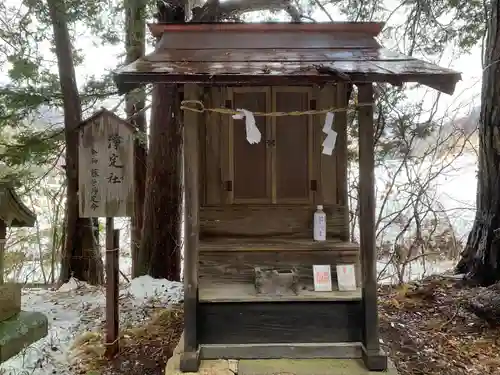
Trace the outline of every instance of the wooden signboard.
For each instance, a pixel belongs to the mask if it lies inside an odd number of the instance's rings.
[[[133,210],[134,177],[133,173],[135,128],[129,123],[120,118],[112,112],[102,109],[81,124],[79,128],[79,195],[80,217],[131,217]]]

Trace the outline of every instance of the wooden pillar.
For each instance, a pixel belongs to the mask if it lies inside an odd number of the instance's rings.
[[[180,370],[184,372],[197,372],[199,367],[199,355],[197,333],[198,278],[198,253],[199,231],[199,153],[199,133],[198,112],[185,111],[183,115],[184,131],[184,145],[183,149],[184,163],[185,223],[184,258],[183,268],[184,290],[184,351],[181,357]],[[197,84],[186,84],[184,91],[184,100],[197,100],[199,92]]]
[[[5,250],[6,236],[6,232],[7,226],[4,220],[0,219],[0,284],[4,284],[4,256]]]
[[[374,167],[374,141],[373,106],[363,106],[358,109],[359,135],[359,198],[360,216],[359,220],[362,275],[363,331],[363,359],[367,368],[371,371],[383,371],[387,369],[387,357],[380,351],[379,336],[379,323],[377,305],[377,287],[375,221],[375,190]],[[373,103],[373,88],[372,84],[357,85],[359,90],[358,99],[360,103]]]
[[[119,351],[119,279],[119,230],[114,230],[114,219],[111,217],[106,217],[106,250],[105,261],[106,283],[106,357],[109,359],[113,358]]]

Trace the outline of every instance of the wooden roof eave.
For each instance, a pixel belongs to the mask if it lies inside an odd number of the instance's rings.
[[[173,83],[177,84],[192,83],[215,85],[268,85],[272,86],[296,84],[324,84],[345,81],[340,79],[336,76],[327,74],[309,75],[239,75],[235,74],[225,75],[191,74],[175,74],[164,72],[122,72],[114,75],[114,80],[121,94],[126,93],[144,84],[151,83]],[[439,74],[399,74],[401,75],[373,73],[375,74],[365,73],[359,74],[353,73],[348,74],[351,83],[387,83],[398,86],[408,82],[418,83],[450,95],[454,93],[456,85],[461,79],[461,74],[457,73]]]
[[[17,227],[34,227],[36,219],[36,214],[32,211],[23,203],[10,184],[5,182],[0,182],[0,220],[4,221],[8,226]]]

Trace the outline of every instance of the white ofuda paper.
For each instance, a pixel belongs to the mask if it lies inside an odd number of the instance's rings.
[[[314,286],[314,290],[318,292],[323,292],[332,291],[332,286],[331,269],[330,265],[313,265]]]
[[[340,265],[336,265],[338,283],[338,287],[339,291],[353,291],[357,289],[356,284],[355,265],[351,264],[344,264]]]

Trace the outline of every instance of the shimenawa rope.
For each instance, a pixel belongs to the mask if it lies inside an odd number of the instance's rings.
[[[254,116],[274,117],[291,116],[311,115],[331,113],[346,112],[350,110],[355,110],[356,108],[373,106],[375,103],[355,103],[352,107],[340,108],[333,107],[324,109],[315,110],[284,112],[252,112]],[[230,115],[237,115],[241,113],[239,111],[227,108],[206,108],[201,100],[183,100],[181,103],[181,110],[200,113],[209,112]]]

